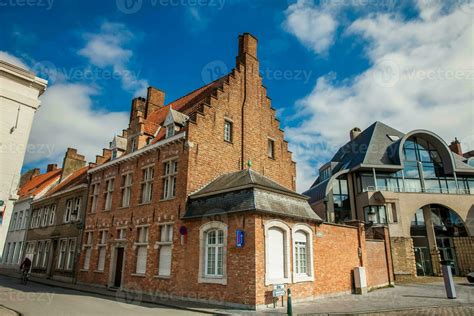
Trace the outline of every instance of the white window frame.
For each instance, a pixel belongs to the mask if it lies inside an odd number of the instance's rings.
[[[166,134],[165,138],[167,138],[171,137],[175,135],[175,124],[173,123],[171,123],[166,126]]]
[[[292,229],[292,237],[293,261],[293,283],[314,281],[314,260],[313,249],[314,237],[313,229],[309,226],[305,224],[295,224]],[[306,252],[307,260],[306,273],[302,274],[300,273],[296,273],[296,254],[295,250],[296,244],[296,235],[300,230],[306,234],[306,246],[307,254]]]
[[[143,226],[138,226],[137,229],[137,241],[134,245],[136,249],[136,263],[135,274],[139,275],[143,275],[146,274],[146,266],[148,258],[148,248],[149,234],[150,228],[147,224]],[[143,271],[138,271],[138,262],[139,256],[138,258],[138,253],[140,249],[145,249],[145,270]]]
[[[123,182],[121,188],[121,207],[129,207],[130,205],[131,196],[131,192],[133,181],[133,174],[134,173],[130,172],[128,173],[122,174],[122,178]]]
[[[38,210],[36,209],[32,211],[32,217],[30,225],[30,228],[35,228],[36,220],[36,219],[38,215]]]
[[[71,221],[71,217],[73,206],[74,200],[75,199],[71,198],[67,200],[66,201],[66,206],[63,218],[63,223],[68,223]]]
[[[52,204],[50,207],[50,212],[49,216],[48,223],[49,226],[54,225],[55,221],[56,204]]]
[[[80,197],[76,197],[74,200],[73,208],[71,213],[71,217],[70,221],[78,221],[80,217],[80,214],[82,202],[82,198]]]
[[[97,212],[98,200],[99,197],[100,183],[98,182],[91,184],[92,189],[91,198],[91,208],[90,212],[93,213]]]
[[[127,228],[125,227],[118,227],[116,233],[117,233],[116,238],[116,240],[126,240],[127,238]]]
[[[107,211],[111,210],[112,206],[113,194],[115,182],[115,178],[107,178],[105,182],[104,201],[104,210]]]
[[[9,229],[9,231],[13,231],[16,230],[16,224],[17,220],[18,212],[14,212],[16,213],[13,213],[11,223]]]
[[[155,171],[154,169],[154,165],[152,165],[142,168],[142,170],[141,193],[141,199],[140,203],[142,204],[149,203],[152,201],[153,189],[154,175]]]
[[[83,246],[84,256],[84,260],[82,270],[87,271],[89,270],[90,266],[90,260],[92,251],[93,235],[93,231],[89,231],[85,232],[85,238]]]
[[[49,205],[44,207],[44,211],[43,217],[41,222],[41,226],[44,227],[48,225],[49,221],[50,206]]]
[[[67,254],[66,258],[65,267],[64,269],[68,271],[72,271],[74,268],[74,264],[76,252],[76,239],[74,238],[72,238],[67,240]]]
[[[199,255],[200,253],[199,268],[198,283],[212,283],[226,285],[227,283],[227,266],[228,234],[228,226],[226,223],[218,221],[212,221],[202,225],[199,230],[200,232]],[[206,268],[207,252],[207,232],[218,229],[216,230],[222,230],[224,234],[223,247],[223,257],[222,276],[210,276],[206,274],[207,270]]]
[[[171,199],[176,197],[176,187],[177,183],[178,165],[178,159],[168,160],[168,161],[164,162],[163,185],[163,190],[162,199],[164,200]]]
[[[68,241],[68,239],[61,239],[60,238],[59,243],[58,252],[59,250],[57,263],[56,265],[58,270],[63,270],[65,265],[65,259],[67,255]],[[64,244],[64,248],[62,247]]]
[[[289,226],[285,222],[278,220],[272,220],[264,222],[265,244],[265,285],[291,283],[291,279],[290,264],[291,263],[290,254],[291,249],[290,246],[291,230]],[[283,230],[284,234],[284,255],[285,259],[284,276],[283,278],[275,279],[270,278],[268,273],[267,273],[271,258],[269,256],[267,252],[269,241],[269,229],[274,227]]]
[[[41,208],[38,210],[38,214],[36,220],[35,226],[36,228],[40,227],[41,221],[43,214],[43,208]]]
[[[46,268],[49,260],[48,260],[50,255],[51,247],[51,240],[47,240],[44,242],[44,246],[43,253],[44,251],[42,263],[41,265],[41,268]]]
[[[233,142],[233,121],[228,119],[224,119],[224,141],[231,143]]]
[[[160,240],[156,243],[158,247],[157,246],[158,252],[158,265],[157,276],[162,277],[168,277],[171,275],[172,265],[173,242],[173,228],[174,226],[172,222],[170,223],[161,223],[159,224],[160,228]],[[160,274],[160,261],[162,258],[162,249],[165,247],[169,247],[170,251],[170,270],[168,274]]]
[[[97,247],[98,248],[98,252],[97,271],[101,271],[100,272],[104,271],[106,258],[106,247],[108,236],[108,230],[100,230],[99,233],[99,239]],[[103,256],[102,262],[101,260],[101,256]]]

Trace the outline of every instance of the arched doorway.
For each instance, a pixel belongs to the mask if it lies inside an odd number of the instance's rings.
[[[416,268],[418,276],[432,275],[439,265],[438,260],[447,260],[452,261],[453,270],[454,274],[459,274],[453,240],[454,237],[468,237],[467,230],[461,218],[455,212],[444,206],[436,204],[429,204],[417,210],[412,219],[410,232],[412,237],[415,254]],[[437,249],[439,253],[439,258],[433,256]]]

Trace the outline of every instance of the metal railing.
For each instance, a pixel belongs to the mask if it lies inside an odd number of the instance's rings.
[[[465,195],[474,194],[474,190],[462,189],[453,189],[445,190],[435,189],[413,188],[400,188],[396,187],[378,186],[377,187],[373,186],[368,186],[365,188],[363,188],[363,192],[367,192],[384,191],[400,193],[421,193],[444,194],[458,194]]]

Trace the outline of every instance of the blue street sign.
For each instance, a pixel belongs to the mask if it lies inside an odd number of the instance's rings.
[[[243,247],[244,243],[244,231],[240,230],[236,230],[236,247],[240,248]]]

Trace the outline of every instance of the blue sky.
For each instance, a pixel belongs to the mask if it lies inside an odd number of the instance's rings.
[[[448,6],[441,0],[403,1],[403,6],[394,0],[323,0],[319,1],[267,0],[127,0],[95,1],[31,0],[27,6],[22,0],[0,0],[0,58],[26,67],[49,80],[49,89],[42,98],[43,105],[35,119],[24,169],[60,161],[67,146],[75,147],[92,160],[115,134],[126,128],[131,99],[150,85],[166,91],[166,103],[231,70],[235,62],[238,34],[248,31],[258,38],[262,76],[298,163],[298,191],[304,190],[317,174],[318,166],[332,155],[348,138],[349,129],[355,126],[365,128],[377,119],[405,132],[420,128],[433,130],[449,141],[457,135],[465,149],[473,149],[474,137],[473,88],[473,6],[470,0],[455,0]]]

